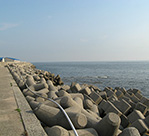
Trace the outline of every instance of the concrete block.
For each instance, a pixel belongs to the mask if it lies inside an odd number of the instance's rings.
[[[93,105],[90,110],[97,114],[98,116],[99,114],[98,106],[94,104]]]
[[[108,98],[109,97],[113,95],[115,95],[115,94],[112,90],[108,89],[106,90],[105,90],[107,94]]]
[[[11,72],[11,73],[13,77],[16,82],[17,84],[20,79],[19,75],[15,72]]]
[[[26,89],[26,86],[25,81],[21,80],[20,80],[18,84],[18,85],[21,90]]]
[[[131,99],[132,95],[132,92],[131,94],[127,92],[126,91],[125,96]]]
[[[29,75],[31,76],[27,76],[26,79],[26,84],[29,86],[36,84],[35,83],[33,76]]]
[[[40,83],[46,83],[46,82],[45,78],[41,77],[43,78],[40,78]]]
[[[145,115],[145,117],[149,116],[149,109],[148,109]]]
[[[37,108],[41,103],[40,103],[36,101],[29,101],[30,106],[33,110]]]
[[[131,108],[134,109],[136,105],[129,97],[123,96],[119,99],[122,100],[123,99],[124,100],[131,105]]]
[[[105,111],[108,107],[108,105],[107,103],[106,105],[107,101],[103,99],[99,105],[98,104],[99,111],[101,109]]]
[[[113,89],[109,87],[105,87],[103,91],[107,91],[106,92],[110,90],[111,90]]]
[[[116,136],[118,136],[122,131],[119,129],[118,130]]]
[[[72,131],[74,130],[69,130],[69,131],[64,128],[60,126],[54,126],[50,128],[48,127],[46,127],[45,130],[47,132],[48,136],[75,136],[74,132]],[[95,129],[91,128],[87,128],[85,129],[78,129],[77,132],[79,136],[98,136],[97,131],[96,133]]]
[[[36,94],[41,96],[42,97],[48,98],[48,95],[45,93],[43,92],[39,93],[41,92],[37,92]],[[38,97],[37,95],[36,97]]]
[[[84,99],[83,104],[85,109],[91,109],[93,105],[93,102],[92,101],[88,99]]]
[[[132,100],[130,98],[124,95],[125,96],[123,96],[118,100],[122,100],[123,99],[128,102],[128,101]]]
[[[121,133],[117,136],[141,136],[138,130],[134,127],[127,127],[129,128],[125,128],[122,132],[123,133]]]
[[[117,89],[116,93],[115,93],[118,99],[122,97],[124,95],[122,91],[118,90]]]
[[[149,115],[143,120],[148,127],[149,127]]]
[[[127,116],[126,117],[123,113],[120,117],[121,119],[121,125],[124,129],[125,128],[129,125],[129,122]]]
[[[84,99],[84,95],[80,93],[70,93],[71,98],[80,97],[83,101]]]
[[[147,98],[143,96],[140,101],[140,102],[144,104],[149,108],[149,98]]]
[[[107,93],[104,91],[102,91],[98,93],[103,99],[107,100]]]
[[[64,90],[59,90],[57,93],[57,94],[59,97],[66,96],[70,96],[70,94]]]
[[[37,91],[38,91],[45,88],[49,88],[48,87],[47,83],[37,83],[39,84],[34,84],[33,86],[36,92]]]
[[[42,103],[44,104],[52,107],[58,108],[58,106],[54,103],[52,101],[46,100]]]
[[[132,101],[137,104],[140,100],[141,99],[137,98],[134,94],[131,98]]]
[[[137,92],[136,94],[135,92],[135,96],[139,99],[140,99],[144,96],[142,94]]]
[[[36,81],[40,81],[40,77],[36,74],[37,75],[33,75],[34,80]]]
[[[55,99],[59,97],[57,96],[55,91],[50,91],[46,94],[48,94],[48,98]]]
[[[115,136],[117,133],[118,129],[120,125],[121,120],[120,119],[120,118],[117,114],[113,113],[108,113],[104,118],[95,125],[95,129],[100,136]]]
[[[53,84],[51,80],[47,80],[48,87],[49,91],[59,91],[57,89]]]
[[[118,100],[117,96],[114,95],[110,95],[112,96],[108,97],[108,101],[112,102],[117,101],[118,101]]]
[[[24,89],[23,92],[24,95],[27,96],[35,97],[34,92],[35,94],[37,92],[33,91],[34,93],[33,93],[29,90],[28,89]]]
[[[61,85],[60,88],[60,90],[69,90],[70,88],[70,86],[68,85]]]
[[[132,113],[127,116],[130,123],[132,123],[136,121],[138,119],[145,119],[144,115],[138,110],[134,110]]]
[[[78,105],[72,98],[68,96],[64,96],[60,101],[60,104],[64,109],[67,108],[74,106],[78,106]],[[79,106],[81,107],[80,104]]]
[[[70,88],[74,86],[76,83],[77,82],[71,82]]]
[[[35,98],[30,96],[26,96],[26,99],[28,102],[36,100],[35,99]]]
[[[56,126],[50,127],[52,128],[48,127],[45,127],[45,130],[48,135],[49,136],[69,136],[69,132],[65,129],[63,127],[55,125]]]
[[[85,110],[91,115],[95,117],[97,120],[101,120],[102,118],[99,116],[100,115],[94,112],[89,109]]]
[[[73,93],[78,93],[81,89],[80,85],[77,83],[70,88]]]
[[[112,112],[118,115],[119,116],[123,115],[122,114],[110,101],[107,101],[106,106],[107,104],[106,108],[107,107],[105,111],[106,114],[110,113],[111,112]]]
[[[131,107],[132,106],[123,99],[122,99],[118,101],[115,101],[113,102],[114,106],[118,108],[123,114],[127,114]]]
[[[137,120],[130,125],[130,127],[134,127],[138,129],[139,133],[142,135],[148,131],[149,131],[148,127],[147,126],[143,121],[144,120],[139,119]]]
[[[119,91],[122,91],[124,95],[126,95],[124,94],[128,91],[123,87],[119,89],[121,90]]]
[[[98,134],[95,129],[91,128],[87,128],[83,129],[78,129],[77,132],[79,136],[98,136]],[[74,132],[71,130],[70,129],[69,134],[71,136],[75,136]]]
[[[38,102],[39,102],[43,103],[45,100],[45,99],[41,97],[37,97],[34,99]]]
[[[96,104],[98,105],[102,100],[102,98],[99,94],[94,91],[93,90],[89,96],[90,96],[90,97],[95,103]]]
[[[141,111],[143,115],[145,115],[147,111],[147,106],[140,102],[139,101],[136,105],[135,109]]]
[[[79,97],[83,100],[84,100],[84,96],[80,93],[69,93],[64,90],[61,90],[57,92],[57,94],[59,97],[66,96],[70,96],[72,98]]]
[[[91,90],[87,87],[82,89],[79,91],[79,92],[83,94],[90,95],[91,94]]]
[[[83,108],[84,108],[82,99],[79,97],[74,97],[73,100],[79,105]]]
[[[50,126],[50,127],[55,125],[59,125],[67,129],[71,129],[71,128],[67,120],[64,116],[64,115],[59,109],[52,107],[42,104],[40,105],[36,108],[34,110],[35,115],[39,118],[38,119],[48,126]],[[81,128],[85,127],[87,123],[87,119],[85,115],[81,113],[77,113],[67,112],[68,115],[72,121],[76,129],[77,128]]]
[[[47,88],[43,88],[43,89],[36,91],[36,93],[42,93],[46,94],[50,92],[49,91]]]
[[[70,107],[65,109],[66,112],[73,112],[78,113],[82,113],[86,116],[87,120],[87,124],[86,127],[88,128],[92,127],[100,121],[102,119],[98,116],[97,118],[97,114],[95,117],[95,114],[93,114],[84,109],[79,106],[78,107],[78,103],[77,105],[73,106]]]
[[[134,110],[136,106],[136,104],[131,100],[130,101],[126,101],[132,106],[130,107]]]
[[[126,91],[129,92],[136,94],[136,93],[140,93],[142,92],[138,89],[130,89]]]

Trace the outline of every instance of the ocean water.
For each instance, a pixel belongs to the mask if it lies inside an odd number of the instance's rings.
[[[106,87],[113,87],[111,88],[120,87],[125,87],[126,89],[135,88],[139,89],[141,90],[143,95],[149,98],[149,61],[141,61],[139,62],[51,62],[33,63],[36,67],[38,69],[45,70],[55,74],[55,75],[59,74],[62,79],[64,83],[70,85],[72,81],[73,82],[76,82],[82,84],[86,83],[87,84],[91,84],[97,86],[102,90]]]

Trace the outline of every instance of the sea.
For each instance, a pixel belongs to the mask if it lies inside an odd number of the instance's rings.
[[[127,90],[131,88],[133,89],[135,88],[141,90],[143,95],[149,98],[149,61],[124,61],[122,62],[38,62],[32,63],[37,67],[35,68],[47,71],[48,71],[55,74],[56,75],[60,75],[64,83],[64,84],[69,85],[73,82],[76,82],[80,84],[85,84],[94,85],[98,87],[102,90],[106,87],[113,87],[111,88],[120,87],[125,87]]]

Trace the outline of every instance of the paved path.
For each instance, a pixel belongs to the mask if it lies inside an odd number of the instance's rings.
[[[24,135],[25,131],[24,128],[20,114],[16,109],[18,109],[18,107],[14,96],[14,92],[12,86],[11,87],[11,82],[13,79],[7,68],[0,66],[0,136],[20,136]]]
[[[40,123],[40,122],[34,114],[28,103],[25,98],[21,91],[17,85],[9,71],[6,67],[3,66],[6,64],[0,63],[0,136],[47,136],[47,135],[44,130]],[[18,109],[21,111],[16,111],[16,109]]]

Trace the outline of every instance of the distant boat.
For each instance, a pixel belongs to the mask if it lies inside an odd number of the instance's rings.
[[[0,62],[14,62],[19,61],[19,59],[8,57],[0,57]]]

